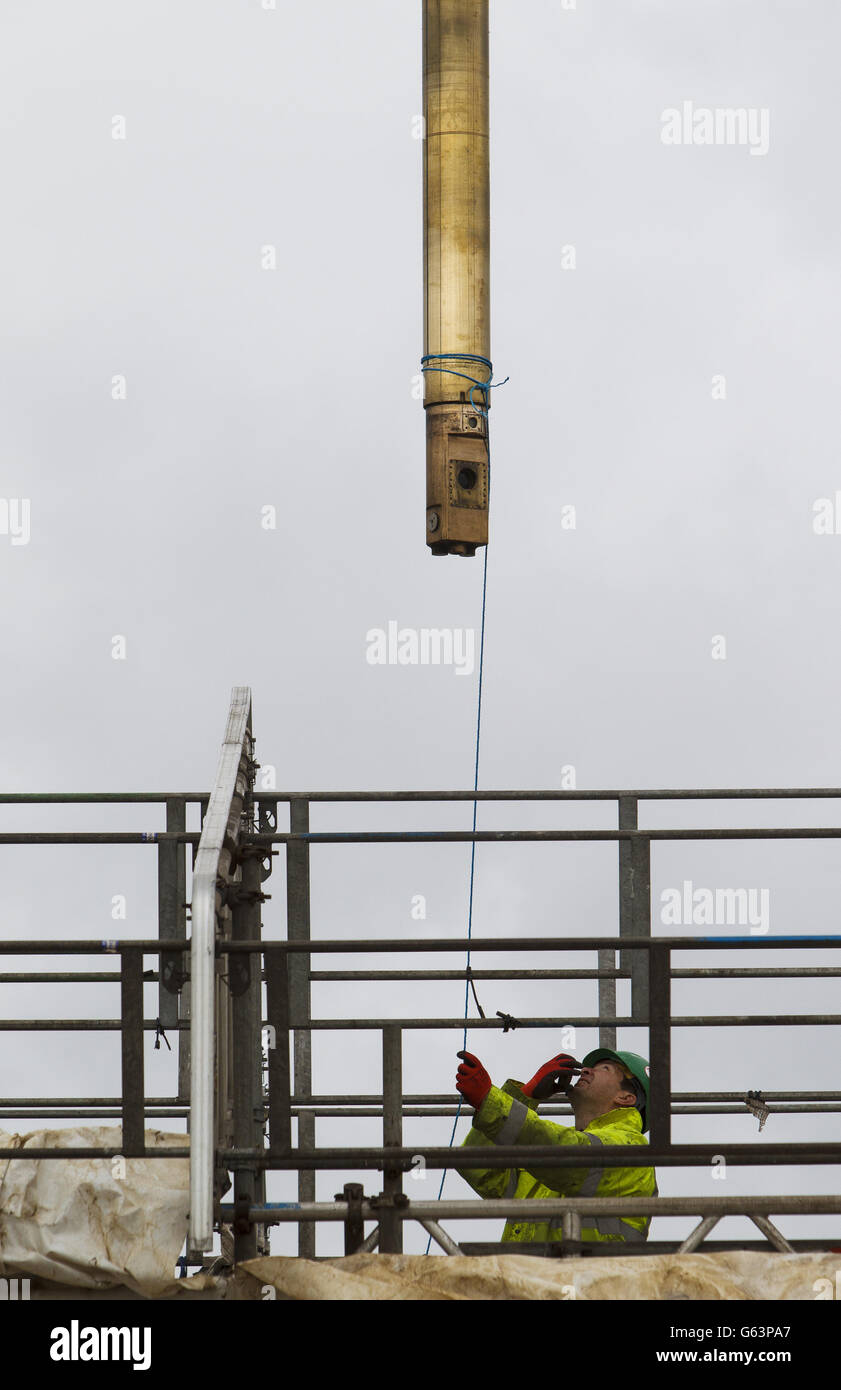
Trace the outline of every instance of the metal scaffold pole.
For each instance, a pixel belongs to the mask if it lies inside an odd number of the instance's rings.
[[[307,953],[292,956],[289,968],[290,1004],[293,1028],[294,1092],[295,1097],[312,1094],[312,1055],[310,973],[310,958]],[[287,928],[289,941],[308,941],[310,937],[310,882],[309,845],[306,839],[287,843]],[[309,805],[305,799],[294,799],[290,805],[290,834],[307,834],[309,830]],[[315,1149],[315,1117],[310,1113],[300,1113],[298,1119],[298,1147],[303,1151]],[[310,1258],[315,1256],[315,1228],[302,1223],[299,1227],[298,1254]],[[315,1172],[300,1171],[298,1181],[299,1202],[315,1201]]]

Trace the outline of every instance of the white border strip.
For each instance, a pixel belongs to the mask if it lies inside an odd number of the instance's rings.
[[[191,1250],[202,1253],[213,1246],[213,1176],[215,1121],[215,952],[217,897],[217,880],[227,875],[233,847],[238,839],[243,800],[247,787],[247,763],[251,755],[251,693],[249,687],[233,687],[225,737],[202,830],[192,881],[191,1012],[190,1206],[189,1243]]]

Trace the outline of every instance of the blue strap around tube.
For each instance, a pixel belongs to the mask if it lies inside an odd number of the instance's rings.
[[[505,384],[511,378],[507,377],[502,382],[493,382],[493,366],[490,360],[481,355],[465,353],[439,353],[424,355],[421,360],[421,373],[436,372],[454,375],[472,382],[469,394],[471,408],[478,414],[488,419],[488,411],[476,405],[473,394],[477,386],[486,391]],[[462,362],[474,362],[486,367],[489,375],[486,381],[449,367],[424,366],[427,363],[448,360],[458,360]]]

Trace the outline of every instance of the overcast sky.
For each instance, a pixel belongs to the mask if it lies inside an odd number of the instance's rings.
[[[482,559],[432,558],[425,544],[424,418],[415,390],[422,340],[421,50],[419,0],[322,0],[308,4],[164,0],[5,0],[0,108],[4,172],[1,513],[3,683],[0,749],[6,791],[209,790],[233,684],[251,685],[258,756],[285,789],[469,788],[473,774],[477,681],[446,666],[369,665],[365,634],[377,627],[479,629]],[[838,786],[840,508],[836,514],[838,451],[838,5],[827,0],[577,0],[491,0],[492,345],[499,389],[491,411],[493,469],[480,786],[554,788],[572,767],[578,788]],[[372,846],[313,850],[314,936],[465,935],[468,847]],[[4,849],[8,938],[155,934],[155,851]],[[477,855],[474,933],[567,935],[617,930],[616,847],[482,846]],[[841,845],[830,842],[654,846],[653,930],[663,890],[683,885],[767,889],[771,933],[837,932]],[[674,1034],[674,1090],[839,1090],[837,1028],[701,1029]],[[3,1034],[0,1095],[120,1093],[117,1036]],[[676,1013],[837,1010],[835,982],[676,984]],[[838,803],[646,805],[643,825],[834,825]],[[315,988],[322,1015],[458,1015],[464,991],[454,986]],[[838,1169],[731,1169],[724,1185],[702,1169],[659,1173],[661,1194],[837,1191]],[[838,1139],[838,1115],[772,1116],[760,1137],[748,1114],[675,1121],[675,1139],[729,1142]],[[381,1085],[376,1037],[319,1033],[315,1046],[315,1089],[367,1093]],[[663,111],[739,108],[766,122],[767,144],[663,144]],[[566,1017],[595,1011],[595,986],[518,984],[483,988],[484,1010]],[[3,1016],[117,1013],[116,991],[1,986]],[[314,811],[313,828],[470,828],[470,807]],[[561,1046],[555,1031],[471,1036],[495,1080],[528,1076]],[[406,1034],[406,1092],[450,1092],[461,1034]],[[159,812],[1,808],[2,828],[158,828]],[[479,827],[614,826],[611,804],[480,808]],[[321,1122],[323,1143],[378,1143],[378,1121]],[[167,1094],[175,1068],[148,1042],[147,1094]],[[406,1121],[407,1143],[446,1143],[450,1120]],[[265,914],[267,936],[285,933],[280,861]],[[841,1234],[841,1220],[780,1218],[789,1235]],[[495,1238],[498,1223],[452,1223],[464,1239]],[[802,951],[791,964],[837,963],[838,955]],[[319,1234],[319,1252],[340,1251],[339,1228]],[[654,1226],[661,1238],[689,1231],[690,1219]],[[330,1198],[346,1178],[325,1173],[317,1194]],[[110,901],[122,892],[129,916],[115,928]],[[646,1052],[646,1033],[626,1031],[619,1043]],[[409,915],[414,894],[427,897],[426,922]],[[293,1249],[289,1227],[272,1238],[277,1253]],[[406,1250],[425,1249],[425,1235],[407,1228]],[[289,1179],[273,1178],[271,1196],[292,1195]],[[451,1173],[444,1196],[469,1192]],[[752,1235],[734,1220],[721,1236]],[[581,1029],[578,1055],[597,1042]]]

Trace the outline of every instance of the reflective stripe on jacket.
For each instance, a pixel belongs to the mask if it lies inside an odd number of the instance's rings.
[[[473,1122],[462,1147],[493,1143],[501,1146],[530,1145],[579,1145],[583,1151],[600,1144],[647,1145],[638,1109],[618,1107],[591,1121],[583,1131],[556,1124],[537,1115],[538,1102],[522,1093],[520,1082],[508,1080],[502,1088],[492,1086]],[[582,1152],[582,1168],[540,1168],[536,1174],[525,1168],[501,1169],[457,1169],[462,1177],[484,1198],[543,1198],[603,1195],[613,1197],[658,1195],[654,1168],[585,1167]],[[582,1239],[608,1241],[646,1240],[651,1217],[631,1216],[582,1218]],[[559,1217],[557,1226],[547,1222],[506,1221],[502,1241],[535,1242],[558,1241],[564,1238]]]

